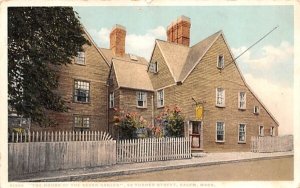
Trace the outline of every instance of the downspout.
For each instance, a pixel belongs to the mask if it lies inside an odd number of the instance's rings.
[[[107,119],[106,117],[107,121],[107,129],[109,134],[112,134],[110,133],[109,120],[109,84],[106,84],[107,88],[107,96],[106,94],[107,98],[106,96],[107,100],[107,104],[106,108],[107,114]]]
[[[153,92],[151,99],[152,97],[152,125],[154,125],[154,94]]]

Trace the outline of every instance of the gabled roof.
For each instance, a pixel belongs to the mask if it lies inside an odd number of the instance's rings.
[[[133,54],[124,54],[124,56],[120,57],[116,57],[113,53],[111,49],[101,48],[99,48],[102,53],[105,57],[107,61],[107,62],[110,66],[113,58],[121,59],[125,61],[134,62],[138,62],[140,64],[148,65],[148,63],[145,58],[138,56],[135,55],[135,56],[137,59],[137,61],[130,58],[131,57],[129,56]]]
[[[222,33],[222,31],[219,31],[214,34],[210,36],[205,39],[194,45],[190,48],[189,53],[184,66],[182,69],[179,79],[179,81],[183,82],[188,76],[195,67],[200,61],[205,54],[212,45]]]
[[[160,50],[171,73],[173,77],[175,82],[183,82],[190,73],[198,63],[207,51],[221,34],[222,34],[222,31],[218,31],[218,32],[210,36],[191,47],[190,47],[183,45],[165,41],[160,40],[156,40],[156,43]]]
[[[117,59],[113,58],[112,61],[112,66],[115,72],[117,82],[119,87],[123,88],[127,88],[140,90],[153,91],[153,87],[150,79],[146,70],[147,70],[147,64],[139,63],[137,62],[127,61],[123,59]]]
[[[163,41],[159,40],[156,40],[156,42],[159,47],[167,65],[173,77],[175,82],[177,82],[179,79],[182,68],[184,67],[185,61],[189,53],[189,47],[182,45],[170,42]]]

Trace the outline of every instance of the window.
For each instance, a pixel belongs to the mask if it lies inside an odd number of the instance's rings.
[[[85,63],[85,52],[78,52],[77,55],[75,63],[76,61],[76,64],[84,65]]]
[[[157,91],[157,107],[160,108],[158,107],[163,107],[164,105],[164,90],[161,90]]]
[[[272,126],[270,129],[270,136],[275,136],[275,127]]]
[[[217,68],[222,69],[224,68],[224,56],[223,55],[219,55],[218,57],[217,64]]]
[[[264,136],[264,127],[263,126],[259,126],[259,136]]]
[[[239,124],[238,140],[238,142],[240,142],[245,143],[246,141],[246,125],[244,124]]]
[[[158,63],[156,62],[153,63],[152,61],[150,64],[150,69],[149,67],[150,71],[150,72],[155,73],[159,72],[158,71]]]
[[[260,113],[260,109],[259,106],[254,106],[254,114],[259,114]]]
[[[239,92],[238,104],[238,108],[241,109],[246,109],[246,93],[244,92]]]
[[[216,142],[224,142],[225,140],[225,126],[224,122],[217,122],[216,127]]]
[[[221,107],[225,107],[225,90],[222,88],[217,88],[216,91],[216,106]]]
[[[111,94],[110,92],[109,99],[109,108],[114,108],[114,92],[112,92]]]
[[[137,107],[144,108],[148,107],[147,106],[147,93],[145,92],[137,92]]]
[[[85,103],[89,102],[89,96],[90,90],[89,92],[90,87],[90,83],[85,81],[81,81],[75,80],[75,84],[74,89],[75,87],[74,96],[74,101],[76,102],[80,102]]]
[[[91,118],[77,115],[75,116],[74,117],[74,127],[77,128],[89,128],[90,126],[90,119]]]

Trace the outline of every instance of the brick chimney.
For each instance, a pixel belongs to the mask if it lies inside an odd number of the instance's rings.
[[[124,56],[125,52],[125,44],[126,32],[126,28],[123,26],[116,24],[112,29],[110,35],[110,48],[115,56],[120,56],[118,57]]]
[[[190,18],[189,18],[185,16],[179,16],[178,19],[170,24],[167,29],[167,41],[176,43],[188,46],[190,45],[190,29],[191,25]]]

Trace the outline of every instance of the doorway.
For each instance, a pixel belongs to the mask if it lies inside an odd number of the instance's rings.
[[[190,121],[189,124],[189,136],[191,140],[191,146],[193,150],[193,148],[196,149],[200,149],[202,144],[201,141],[201,132],[202,122],[200,121]]]

